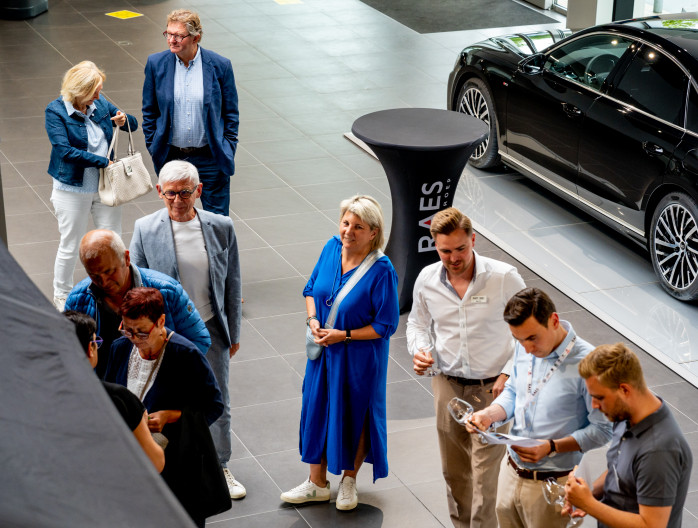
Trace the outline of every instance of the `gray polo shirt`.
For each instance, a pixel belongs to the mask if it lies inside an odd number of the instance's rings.
[[[681,528],[683,507],[688,489],[692,462],[692,453],[675,419],[663,400],[661,407],[655,412],[631,428],[627,421],[615,423],[612,441],[607,454],[608,473],[604,485],[604,494],[602,502],[617,509],[639,514],[639,504],[647,506],[673,506],[667,528]],[[606,527],[604,523],[599,522],[599,527]]]

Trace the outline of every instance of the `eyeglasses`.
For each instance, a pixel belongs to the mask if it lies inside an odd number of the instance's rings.
[[[130,339],[143,340],[148,339],[153,330],[156,326],[155,322],[147,333],[143,332],[134,332],[131,330],[125,329],[122,321],[119,327],[119,332],[124,336]]]
[[[103,340],[101,337],[97,336],[96,336],[94,340],[91,341],[91,343],[95,343],[98,349],[102,346],[103,342]]]
[[[172,39],[173,40],[177,43],[181,43],[186,38],[191,36],[192,35],[187,35],[181,36],[183,35],[168,33],[167,31],[163,31],[163,36],[168,40]]]
[[[184,200],[188,199],[195,193],[196,189],[182,189],[184,190],[176,191],[169,190],[167,191],[163,191],[161,194],[165,196],[169,200],[175,200],[178,195]]]

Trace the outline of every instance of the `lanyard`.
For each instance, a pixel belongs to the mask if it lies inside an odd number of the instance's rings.
[[[570,353],[576,340],[576,335],[569,342],[562,355],[560,355],[551,368],[539,382],[537,386],[533,392],[531,392],[532,386],[532,377],[534,357],[535,356],[531,355],[527,377],[527,396],[524,408],[528,407],[536,397],[541,389],[550,379],[555,372]]]

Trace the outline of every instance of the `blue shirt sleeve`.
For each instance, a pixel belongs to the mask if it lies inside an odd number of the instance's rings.
[[[384,339],[389,339],[392,334],[396,331],[399,320],[399,307],[397,289],[398,279],[394,268],[390,265],[381,276],[375,285],[372,295],[372,302],[375,312],[375,316],[372,322],[370,323],[374,330]],[[382,265],[378,261],[375,265]]]

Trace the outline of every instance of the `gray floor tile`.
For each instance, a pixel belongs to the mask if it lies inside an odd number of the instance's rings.
[[[336,111],[334,112],[323,112],[321,113],[315,112],[307,114],[288,116],[287,120],[306,134],[310,135],[315,134],[326,134],[333,133],[342,134],[348,131],[351,127],[351,125],[355,119],[352,112],[346,112]]]
[[[237,363],[235,369],[231,369],[230,382],[231,402],[235,402],[235,407],[247,406],[262,403],[270,403],[297,397],[301,388],[301,379],[284,358],[278,356]],[[260,378],[264,380],[263,384],[259,383]]]
[[[446,494],[446,486],[443,478],[438,478],[431,482],[425,482],[408,486],[409,489],[417,498],[443,526],[450,526],[451,522],[448,509]]]
[[[288,118],[308,113],[329,112],[335,113],[342,109],[332,102],[332,98],[305,93],[300,95],[283,96],[266,98],[265,102],[273,110],[280,115]]]
[[[292,244],[304,242],[317,242],[320,251],[328,239],[338,233],[338,223],[334,224],[324,215],[316,211],[296,214],[286,214],[282,216],[273,216],[265,218],[256,218],[246,221],[251,229],[273,246]]]
[[[257,159],[264,163],[275,163],[298,160],[303,160],[319,158],[327,155],[327,151],[309,138],[302,138],[283,141],[268,141],[245,144],[248,151]]]
[[[210,519],[211,526],[217,528],[267,528],[271,527],[280,528],[304,528],[309,526],[295,509],[285,508],[279,510],[250,515],[243,517],[233,517],[232,519],[218,520],[218,517],[223,517],[225,513]]]
[[[256,456],[294,449],[298,447],[298,435],[301,405],[300,397],[293,399],[245,407],[231,408],[232,423],[236,424],[235,433],[251,453]]]
[[[306,310],[302,294],[302,292],[307,280],[300,278],[289,278],[262,282],[250,283],[245,286],[245,302],[243,308],[243,315],[248,318],[253,318],[294,313]]]
[[[337,157],[347,155],[352,155],[355,151],[356,147],[343,136],[343,133],[331,133],[333,134],[313,135],[312,139],[323,148],[332,155]]]
[[[433,527],[443,527],[436,518],[404,487],[385,490],[375,491],[368,487],[357,487],[359,494],[359,504],[356,509],[349,512],[342,512],[333,507],[321,508],[317,507],[302,509],[303,516],[314,526],[334,526],[339,527],[360,526],[368,528],[408,526]]]
[[[259,248],[259,249],[240,250],[241,275],[243,284],[254,282],[284,278],[288,278],[298,276],[297,271],[287,262],[272,248]]]
[[[237,169],[234,176],[230,179],[230,192],[257,191],[261,189],[271,189],[288,186],[285,182],[264,165],[247,165]]]
[[[385,172],[380,162],[372,157],[367,155],[357,147],[356,154],[338,157],[340,160],[352,170],[367,180],[375,178],[385,177]],[[350,131],[351,124],[346,131]]]
[[[21,221],[21,219],[12,220],[14,215],[22,216],[33,213],[40,213],[48,211],[47,205],[31,187],[19,187],[6,189],[3,194],[5,205],[5,211],[8,223],[15,221]]]
[[[391,462],[390,466],[391,472],[395,474],[399,480],[409,487],[424,483],[442,480],[437,432],[434,418],[426,426],[390,433],[388,437],[388,446]],[[445,505],[445,493],[443,497]]]
[[[279,163],[272,163],[268,165],[273,172],[290,185],[295,186],[299,186],[341,181],[354,181],[359,179],[358,175],[349,169],[336,159],[328,157]]]
[[[682,413],[695,423],[688,427],[690,431],[684,430],[686,432],[698,431],[698,426],[695,422],[698,422],[698,408],[694,405],[695,399],[695,388],[686,382],[682,382],[658,386],[653,388],[654,392],[676,408],[680,409]]]
[[[323,247],[317,240],[312,242],[298,243],[284,245],[274,246],[274,248],[291,266],[305,277],[310,276],[314,267],[317,262]]]
[[[240,500],[234,500],[231,509],[206,520],[214,526],[220,526],[217,521],[221,521],[265,513],[278,509],[278,488],[254,458],[248,458],[229,463],[229,467],[236,478],[246,487],[247,496]]]
[[[0,174],[2,181],[2,190],[7,189],[27,186],[28,184],[19,171],[12,165],[8,163],[3,163],[0,167]]]
[[[239,220],[234,220],[234,227],[238,243],[238,247],[240,250],[247,249],[254,249],[268,246],[268,244],[261,238],[249,227],[245,221]]]
[[[273,357],[278,357],[279,354],[248,320],[243,319],[241,326],[240,339],[240,349],[231,360],[231,371],[233,368],[245,370],[245,364],[251,360]],[[242,363],[238,366],[234,364]]]
[[[434,416],[433,397],[415,380],[407,381],[388,384],[386,393],[387,397],[387,408],[388,432],[391,433],[423,426],[432,421]]]
[[[277,117],[275,118],[270,118],[254,120],[247,120],[241,138],[247,144],[262,141],[274,141],[301,138],[303,134],[297,129],[284,120]]]
[[[0,146],[0,150],[7,158],[11,163],[17,163],[41,160],[45,160],[47,168],[50,155],[51,146],[48,140],[40,137],[36,137],[32,139],[13,139],[5,138]],[[1,103],[0,105],[0,111],[4,110]]]
[[[39,242],[55,241],[59,239],[56,218],[51,212],[46,211],[44,212],[39,212],[16,215],[8,219],[7,226],[8,244],[29,244]]]
[[[58,246],[58,240],[53,241],[28,244],[16,244],[8,246],[10,253],[28,275],[41,273],[45,273],[47,269],[52,269]]]
[[[303,380],[307,365],[307,355],[304,349],[302,352],[299,352],[285,355],[285,359],[287,360],[289,364],[298,374]],[[301,347],[304,348],[302,344]]]
[[[277,353],[282,355],[301,352],[305,350],[305,344],[306,326],[305,322],[306,314],[305,309],[304,311],[291,314],[268,317],[262,317],[248,320],[249,322],[270,345],[275,349]],[[299,300],[301,305],[303,301],[299,292]]]
[[[316,184],[298,187],[299,190],[310,203],[319,209],[324,209],[329,205],[338,204],[343,200],[358,194],[364,194],[372,196],[382,205],[387,204],[388,198],[375,187],[363,180],[355,180],[353,181],[347,181]]]
[[[241,219],[255,219],[302,213],[311,210],[312,206],[301,196],[291,188],[276,188],[235,193],[231,193],[231,208]],[[253,226],[248,221],[248,225]]]

